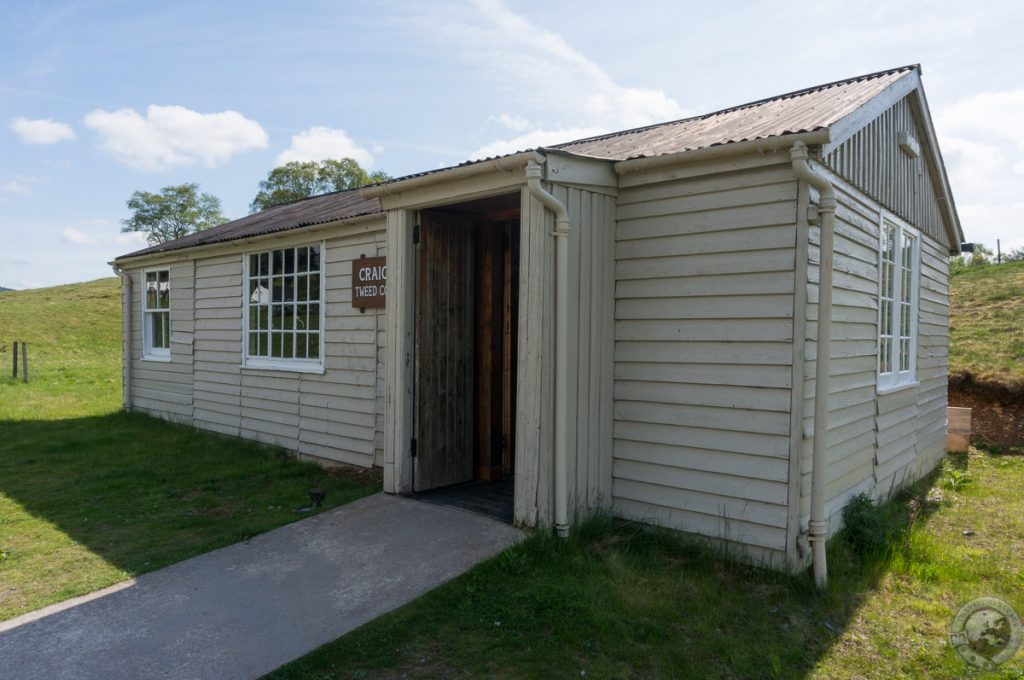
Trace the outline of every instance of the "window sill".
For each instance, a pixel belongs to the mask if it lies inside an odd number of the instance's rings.
[[[141,358],[142,361],[154,362],[165,363],[171,363],[171,358],[169,355],[165,356],[155,355],[143,355]]]
[[[242,363],[239,368],[246,370],[274,371],[283,372],[314,374],[322,375],[326,373],[323,365],[299,364],[263,363]]]
[[[890,386],[876,388],[876,394],[881,396],[894,393],[913,388],[919,387],[921,383],[917,380]]]

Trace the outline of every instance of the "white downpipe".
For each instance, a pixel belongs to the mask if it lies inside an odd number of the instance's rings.
[[[569,218],[566,206],[541,186],[543,174],[541,165],[532,159],[527,165],[525,171],[528,189],[531,195],[554,213],[556,222],[554,234],[556,241],[555,298],[555,382],[554,502],[555,528],[559,537],[566,538],[569,531],[568,510],[567,455],[567,419],[568,345],[567,328],[568,302],[568,250]]]
[[[132,384],[131,366],[132,368],[131,354],[132,340],[131,336],[132,300],[132,277],[118,266],[112,266],[113,272],[121,279],[122,285],[122,341],[123,345],[122,354],[123,378],[123,407],[130,410],[132,406],[132,396],[131,392]]]
[[[834,187],[827,178],[811,169],[808,160],[808,151],[804,142],[796,142],[791,149],[792,166],[798,177],[819,190],[820,237],[818,321],[817,325],[811,496],[808,536],[812,546],[813,571],[816,585],[823,590],[827,585],[826,542],[828,534],[828,520],[825,514],[825,496],[829,415],[828,401],[831,352],[834,228],[836,201]]]

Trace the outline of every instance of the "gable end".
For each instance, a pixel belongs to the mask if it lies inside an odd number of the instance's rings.
[[[839,144],[825,148],[823,162],[858,188],[953,252],[958,250],[961,237],[955,211],[933,135],[924,119],[927,111],[922,111],[915,89],[865,124]],[[915,142],[920,148],[918,155],[908,152]]]

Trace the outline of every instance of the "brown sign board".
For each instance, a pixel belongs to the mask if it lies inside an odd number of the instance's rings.
[[[354,308],[381,308],[385,306],[386,292],[386,257],[366,257],[352,260],[352,304]]]

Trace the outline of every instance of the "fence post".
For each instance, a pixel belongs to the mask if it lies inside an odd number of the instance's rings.
[[[29,367],[28,362],[27,343],[22,341],[22,366],[23,382],[27,383],[29,380]]]
[[[12,360],[13,358],[12,378],[16,380],[18,376],[18,342],[14,340],[13,347],[13,353]]]

